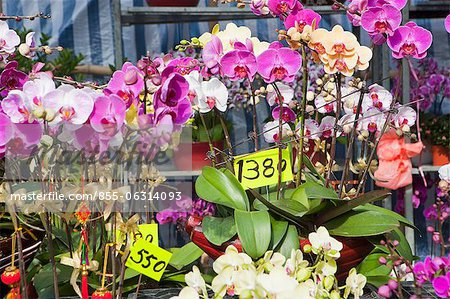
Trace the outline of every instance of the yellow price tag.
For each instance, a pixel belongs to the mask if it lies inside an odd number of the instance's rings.
[[[278,183],[278,166],[279,156],[278,149],[274,149],[259,151],[251,154],[247,154],[234,157],[234,168],[236,176],[243,186],[247,189],[260,187]],[[281,178],[282,182],[293,180],[292,168],[290,158],[290,153],[288,149],[283,149],[282,154],[282,174]]]
[[[168,251],[161,248],[141,238],[135,242],[131,248],[129,257],[128,257],[126,262],[126,266],[155,280],[159,282],[171,258],[172,254]]]
[[[158,224],[154,223],[150,224],[142,224],[138,226],[139,230],[139,231],[142,235],[142,238],[145,240],[149,241],[149,242],[158,246],[159,243],[158,238]]]

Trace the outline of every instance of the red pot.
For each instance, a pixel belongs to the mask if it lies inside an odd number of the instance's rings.
[[[209,143],[207,142],[195,142],[191,143],[182,143],[178,146],[178,150],[174,156],[174,162],[178,170],[188,171],[195,170],[201,170],[205,166],[211,166],[211,160],[207,158],[207,154],[210,150]],[[213,142],[213,146],[221,150],[223,149],[223,141],[216,141],[218,142]],[[187,157],[187,153],[191,153],[191,156]]]
[[[450,154],[448,150],[443,146],[432,145],[433,165],[436,166],[442,166],[447,164],[450,163]]]
[[[360,237],[356,238],[340,237],[336,237],[336,239],[343,243],[343,248],[340,252],[341,256],[337,261],[338,272],[336,274],[337,279],[342,282],[347,278],[349,271],[353,268],[357,267],[372,250],[374,246],[364,238]],[[212,245],[206,238],[202,232],[201,223],[202,219],[201,217],[191,216],[188,220],[186,226],[186,230],[190,236],[191,240],[213,259],[216,259],[225,253],[225,249],[230,245],[234,245],[238,250],[240,252],[242,252],[242,245],[239,239],[236,237],[220,246]],[[299,240],[301,249],[302,247],[310,242],[305,239]]]
[[[199,1],[200,0],[146,0],[146,1],[149,6],[160,7],[179,7],[177,6],[186,7],[194,7],[198,5]]]

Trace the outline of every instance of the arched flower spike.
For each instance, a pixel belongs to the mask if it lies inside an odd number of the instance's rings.
[[[364,30],[366,30],[372,39],[375,45],[379,45],[383,44],[386,40],[386,36],[392,36],[395,30],[400,26],[402,19],[402,14],[400,10],[395,7],[391,5],[384,5],[380,7],[374,7],[370,8],[363,13],[361,17],[361,24]]]
[[[281,45],[279,42],[275,42],[270,45],[269,49],[265,51],[257,57],[258,67],[258,72],[266,83],[272,83],[276,81],[292,82],[294,79],[296,74],[301,67],[302,63],[301,57],[299,53]]]
[[[349,76],[353,75],[354,71],[367,69],[372,56],[372,51],[367,47],[361,46],[354,35],[350,32],[344,31],[342,27],[336,24],[330,32],[324,29],[318,29],[312,32],[309,47],[315,51],[324,65],[325,72],[329,74],[334,74],[339,72],[345,76]]]
[[[432,43],[432,36],[431,32],[419,26],[413,22],[409,22],[403,26],[398,27],[395,31],[393,35],[388,37],[387,42],[388,46],[391,48],[393,57],[399,59],[410,56],[417,59],[422,59],[427,56],[427,51]]]

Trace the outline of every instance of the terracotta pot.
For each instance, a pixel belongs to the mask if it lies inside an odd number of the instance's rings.
[[[360,237],[355,238],[339,237],[334,237],[338,240],[343,243],[343,248],[341,252],[341,256],[337,261],[338,272],[336,274],[337,279],[340,281],[344,281],[348,275],[349,271],[363,261],[366,256],[372,251],[373,245],[364,238]],[[242,252],[242,245],[239,239],[236,237],[220,246],[212,245],[206,238],[202,232],[201,223],[202,219],[201,217],[191,216],[188,220],[186,226],[186,230],[190,236],[191,240],[213,259],[215,259],[224,254],[225,250],[229,245],[233,245],[237,248],[239,252]],[[299,240],[301,249],[302,247],[310,242],[304,238],[303,240]]]
[[[198,5],[199,1],[200,0],[146,0],[146,1],[149,6],[160,7],[187,7],[194,7]]]
[[[211,160],[207,158],[206,154],[210,151],[209,142],[194,142],[192,143],[182,143],[178,146],[178,150],[174,156],[174,162],[178,170],[188,171],[195,170],[201,170],[205,166],[211,166]],[[221,150],[223,149],[223,141],[216,141],[218,142],[213,142],[213,146]],[[187,157],[187,153],[191,153],[191,157]]]
[[[449,150],[442,146],[433,145],[432,147],[433,161],[433,165],[436,166],[442,166],[447,164],[450,163],[450,158],[449,160],[450,155]]]

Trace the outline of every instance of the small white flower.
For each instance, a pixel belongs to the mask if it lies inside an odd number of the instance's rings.
[[[247,254],[243,253],[239,253],[237,249],[231,245],[227,247],[224,255],[220,256],[213,264],[213,270],[219,275],[224,269],[229,268],[236,270],[240,269],[243,266],[247,266],[252,264],[252,259]]]
[[[211,111],[215,106],[219,111],[223,112],[227,110],[228,91],[225,85],[220,81],[216,78],[212,78],[211,80],[207,81],[203,81],[201,84],[204,97],[199,99],[199,109],[201,113],[205,113]]]
[[[185,281],[188,286],[196,290],[197,292],[202,294],[206,296],[207,294],[206,286],[205,281],[200,272],[197,266],[193,265],[193,271],[185,275]]]
[[[289,298],[285,296],[290,293],[292,299],[292,294],[298,285],[298,283],[295,278],[288,276],[284,268],[282,267],[276,267],[268,274],[263,273],[258,276],[256,280],[259,287],[265,291],[268,298]]]
[[[296,250],[292,249],[290,258],[286,261],[285,265],[285,269],[288,275],[294,275],[297,271],[298,269],[307,267],[309,263],[303,259],[303,255],[302,251],[298,249]]]
[[[316,254],[322,252],[328,257],[336,259],[340,257],[340,252],[343,248],[343,244],[330,236],[328,230],[322,226],[317,229],[317,232],[310,233],[308,238],[310,242],[312,247],[312,251]]]

